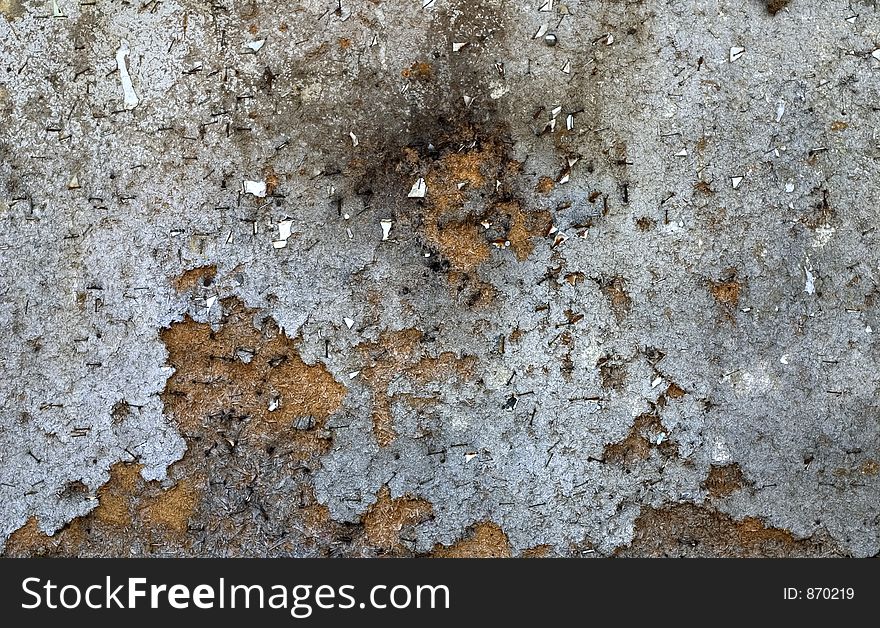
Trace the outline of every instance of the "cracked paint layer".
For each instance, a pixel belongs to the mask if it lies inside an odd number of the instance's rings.
[[[877,185],[878,12],[868,0],[847,8],[817,0],[766,1],[571,0],[548,11],[507,0],[412,2],[161,2],[151,8],[65,3],[62,16],[46,19],[46,6],[0,0],[0,281],[0,535],[8,555],[427,556],[875,555],[880,549],[877,316]]]

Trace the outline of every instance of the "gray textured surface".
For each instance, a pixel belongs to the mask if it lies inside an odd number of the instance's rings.
[[[337,521],[358,521],[382,485],[431,501],[435,517],[414,527],[412,545],[417,552],[454,541],[474,522],[492,520],[506,532],[514,549],[588,543],[605,553],[629,542],[641,507],[703,501],[710,464],[737,463],[749,484],[718,504],[735,517],[756,516],[801,538],[825,532],[846,551],[863,557],[880,551],[880,410],[878,406],[877,235],[880,138],[880,15],[873,4],[796,0],[772,18],[759,1],[569,0],[566,14],[538,11],[541,1],[455,0],[380,2],[365,0],[243,3],[182,1],[124,4],[56,1],[62,17],[53,17],[53,3],[0,1],[0,352],[4,356],[0,386],[0,539],[35,515],[47,534],[94,507],[94,499],[61,496],[68,482],[82,480],[94,494],[116,461],[138,459],[147,479],[160,478],[186,447],[158,397],[170,372],[158,330],[188,314],[201,321],[220,321],[218,297],[235,296],[270,315],[294,338],[306,363],[322,362],[349,389],[342,410],[329,421],[335,440],[315,478],[316,495]],[[420,201],[406,196],[421,171],[396,171],[404,146],[427,147],[466,126],[479,138],[503,136],[508,158],[524,163],[499,192],[518,198],[529,211],[547,210],[565,241],[537,237],[528,260],[498,248],[472,274],[496,289],[494,302],[479,309],[463,303],[418,224]],[[371,424],[372,389],[355,373],[366,366],[356,346],[377,341],[382,333],[415,327],[433,339],[425,355],[475,356],[475,375],[425,383],[401,377],[389,386],[397,439],[385,448],[376,444]],[[661,408],[662,438],[678,447],[674,456],[654,446],[648,459],[625,465],[602,462],[604,446],[621,440],[672,382],[688,393]],[[171,284],[185,269],[216,263],[219,280],[206,290],[178,295]],[[137,106],[126,110],[116,56],[124,39]],[[273,198],[241,193],[243,180],[262,181],[270,167],[280,179]],[[627,371],[621,388],[604,388],[599,366],[607,355]],[[540,176],[555,178],[575,156],[569,179],[544,196],[534,192]],[[740,287],[736,303],[713,299],[712,284],[734,277]],[[632,301],[617,313],[603,287],[616,276]],[[431,79],[417,82],[401,75],[416,62],[431,63]],[[440,398],[425,411],[400,401],[400,392]],[[111,409],[122,400],[138,409],[120,425],[111,421]],[[294,221],[286,248],[273,248],[281,220]],[[560,42],[552,48],[532,37],[545,22]],[[525,333],[501,353],[498,339],[518,329]],[[552,133],[540,133],[556,105],[562,108]],[[375,165],[369,182],[352,159]],[[383,242],[380,219],[393,219],[390,238]],[[584,318],[567,326],[566,309]],[[266,40],[255,53],[247,43]]]

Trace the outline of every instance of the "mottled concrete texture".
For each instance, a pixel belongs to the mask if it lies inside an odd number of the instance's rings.
[[[0,541],[7,555],[872,556],[880,551],[880,360],[880,269],[880,13],[873,0],[566,0],[304,0],[299,2],[218,0],[0,0]]]

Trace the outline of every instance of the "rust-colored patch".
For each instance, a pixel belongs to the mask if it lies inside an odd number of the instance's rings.
[[[388,394],[388,387],[396,377],[406,377],[419,385],[438,379],[445,381],[454,377],[469,377],[477,360],[469,356],[459,357],[448,351],[435,356],[427,355],[422,343],[423,333],[415,328],[399,331],[382,333],[378,342],[361,345],[357,348],[369,363],[360,372],[373,390],[373,407],[372,414],[374,435],[378,444],[383,447],[389,445],[396,437],[391,405],[394,398]]]
[[[266,170],[264,176],[264,180],[266,184],[266,192],[267,196],[273,196],[280,184],[280,179],[277,173],[271,168]]]
[[[351,39],[347,38],[339,38],[338,42],[340,49],[345,50],[349,49],[351,46]]]
[[[211,284],[215,278],[217,273],[217,269],[216,265],[212,264],[190,269],[181,274],[174,282],[174,287],[178,293],[182,293],[198,286],[206,286]]]
[[[555,183],[554,179],[546,176],[540,177],[535,189],[539,194],[549,194],[553,190]]]
[[[730,268],[725,273],[725,277],[718,281],[710,281],[710,291],[712,295],[719,304],[735,309],[739,302],[742,285],[737,279],[737,270]]]
[[[703,488],[708,491],[709,495],[714,498],[721,498],[726,497],[743,488],[746,485],[745,478],[739,465],[734,463],[721,466],[712,465],[708,475],[703,484]]]
[[[5,552],[7,556],[12,556],[41,555],[51,542],[51,538],[40,530],[36,517],[31,516],[22,527],[12,533],[8,538],[6,544]]]
[[[846,121],[833,121],[830,126],[830,130],[836,132],[842,131],[847,129],[849,125]]]
[[[185,456],[168,469],[168,482],[143,481],[139,462],[117,463],[110,468],[110,480],[96,492],[98,503],[94,511],[73,521],[51,537],[41,534],[34,520],[14,535],[4,554],[11,556],[130,556],[134,547],[143,556],[258,555],[369,555],[377,550],[366,544],[362,527],[333,522],[326,507],[316,502],[311,472],[330,445],[331,433],[321,426],[339,405],[346,390],[321,365],[309,366],[298,357],[295,343],[269,318],[254,327],[254,312],[235,299],[222,299],[223,312],[217,329],[186,319],[160,331],[175,372],[168,380],[162,397],[166,412],[178,425],[188,445]],[[115,422],[129,420],[130,406],[120,401],[112,412]],[[284,501],[276,497],[280,482],[293,488]],[[87,499],[78,491],[70,499]],[[266,524],[254,526],[255,518]],[[269,402],[279,406],[269,411]]]
[[[620,441],[606,445],[603,454],[603,460],[607,463],[617,463],[627,465],[649,458],[652,450],[656,449],[665,455],[677,455],[677,446],[671,443],[667,435],[667,431],[662,424],[659,414],[655,411],[644,413],[635,418],[633,425],[628,435]]]
[[[489,243],[481,232],[483,228],[475,218],[466,216],[461,213],[466,197],[467,187],[480,189],[486,181],[482,172],[484,167],[489,167],[497,158],[494,145],[460,153],[450,153],[431,163],[425,177],[428,190],[426,213],[425,236],[450,263],[453,269],[469,272],[490,257],[491,251]]]
[[[553,545],[543,544],[528,548],[523,550],[520,555],[521,558],[547,558],[553,550]]]
[[[200,493],[197,487],[197,481],[191,478],[183,478],[178,483],[148,500],[143,507],[143,517],[145,521],[154,526],[161,526],[179,534],[184,534],[197,507]]]
[[[479,136],[469,127],[462,128],[454,127],[440,148],[423,155],[413,145],[403,148],[396,172],[410,172],[412,177],[423,175],[427,189],[426,198],[414,205],[413,223],[420,232],[426,243],[438,252],[450,271],[471,274],[481,264],[490,258],[493,245],[503,249],[509,245],[517,259],[522,261],[533,251],[533,239],[545,236],[550,228],[550,215],[546,212],[527,212],[523,203],[511,194],[506,182],[520,179],[522,164],[508,157],[508,148],[500,134]]]
[[[415,62],[408,68],[402,71],[402,76],[409,79],[427,82],[433,78],[433,70],[431,64],[424,62]]]
[[[716,193],[712,188],[710,183],[705,181],[700,180],[693,185],[694,189],[699,192],[705,196],[712,196]]]
[[[617,320],[621,322],[631,310],[632,304],[632,300],[625,289],[626,281],[621,277],[616,276],[608,278],[603,278],[600,284],[600,289],[609,301],[610,306]]]
[[[727,515],[708,508],[690,504],[678,504],[663,508],[644,508],[636,521],[634,539],[629,546],[619,549],[614,553],[619,556],[646,557],[778,557],[841,556],[840,550],[826,537],[815,536],[807,539],[797,539],[788,531],[767,526],[759,519],[752,517],[737,521]]]
[[[98,490],[98,506],[91,514],[96,520],[114,527],[123,528],[132,524],[131,502],[134,495],[142,489],[143,481],[140,474],[143,465],[137,464],[128,464],[120,462],[110,467],[110,480]]]
[[[263,432],[288,426],[301,417],[312,417],[319,425],[339,408],[346,391],[345,387],[334,379],[322,364],[308,365],[302,361],[296,349],[296,342],[285,335],[270,318],[264,319],[262,330],[253,326],[254,311],[235,298],[222,299],[223,314],[219,330],[214,331],[208,323],[197,323],[188,317],[159,332],[169,354],[168,362],[176,371],[168,380],[162,396],[165,405],[185,433],[195,433],[204,422],[230,408],[248,419],[250,428]]]
[[[679,399],[683,397],[687,394],[686,391],[673,381],[667,388],[665,394],[668,398],[675,399]]]
[[[551,218],[548,212],[535,212],[527,213],[523,211],[520,203],[516,201],[509,201],[496,205],[496,211],[507,216],[510,224],[506,237],[518,261],[525,261],[531,254],[534,248],[532,240],[547,233],[551,226]]]
[[[431,517],[433,513],[432,505],[428,501],[407,496],[392,499],[387,485],[382,487],[377,495],[377,501],[367,510],[362,519],[366,537],[368,543],[387,552],[400,552],[406,549],[401,542],[401,532],[405,527],[417,525]]]
[[[491,522],[481,522],[473,526],[466,537],[450,546],[436,545],[431,553],[431,557],[440,558],[507,558],[511,556],[511,550],[507,536],[499,526]]]
[[[880,472],[880,464],[876,461],[871,459],[864,462],[860,468],[860,472],[864,475],[873,476],[877,476]]]
[[[97,491],[98,505],[93,511],[72,521],[53,535],[42,534],[34,517],[7,542],[6,554],[10,556],[64,556],[97,555],[101,556],[126,555],[132,543],[156,540],[179,542],[187,529],[187,523],[194,513],[201,497],[201,486],[197,481],[184,478],[167,490],[157,481],[145,482],[140,474],[142,464],[118,462],[111,467],[109,480]]]

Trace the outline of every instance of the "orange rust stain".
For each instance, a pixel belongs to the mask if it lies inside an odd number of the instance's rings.
[[[545,235],[551,227],[551,219],[548,212],[537,212],[525,213],[520,203],[515,201],[510,201],[496,206],[496,211],[509,217],[511,225],[507,233],[507,239],[518,261],[525,261],[531,254],[534,248],[532,239]]]
[[[153,526],[160,526],[182,535],[187,531],[189,523],[197,508],[200,496],[197,478],[182,478],[178,483],[146,501],[142,511],[144,520]]]
[[[440,558],[507,558],[511,556],[511,550],[508,538],[502,529],[493,522],[482,522],[474,525],[467,537],[449,546],[436,545],[431,553],[431,557]]]
[[[666,392],[666,396],[672,399],[679,399],[683,397],[687,394],[686,391],[673,381],[667,388]]]
[[[671,455],[677,454],[677,447],[666,438],[657,445],[657,436],[666,434],[666,430],[663,426],[658,413],[654,411],[641,414],[636,418],[628,435],[620,441],[606,445],[603,454],[603,461],[610,463],[621,463],[626,465],[649,458],[652,449],[658,449],[661,453]]]
[[[174,282],[174,287],[178,293],[183,293],[197,286],[210,284],[216,276],[217,272],[217,267],[213,264],[190,269],[181,274]]]
[[[98,505],[92,514],[96,520],[112,526],[123,528],[132,524],[131,507],[132,497],[144,486],[140,473],[143,465],[118,462],[110,467],[110,480],[98,490]]]
[[[739,302],[742,285],[737,279],[737,270],[732,268],[725,272],[726,277],[719,281],[710,281],[710,292],[718,303],[732,308],[737,306]]]
[[[542,176],[539,180],[536,186],[535,190],[540,194],[549,194],[553,189],[555,182],[552,177]]]
[[[507,158],[501,141],[495,138],[480,142],[476,142],[467,150],[449,151],[423,165],[424,176],[428,192],[421,208],[424,220],[423,235],[449,263],[451,270],[469,274],[491,257],[492,242],[485,225],[501,230],[501,245],[509,241],[515,256],[522,262],[533,250],[532,239],[545,236],[550,227],[550,215],[545,212],[526,212],[518,200],[503,200],[487,203],[481,199],[497,194],[497,183],[518,172],[523,164]],[[416,169],[420,164],[418,153],[414,149],[404,150],[403,163]],[[466,205],[469,200],[475,201],[474,206]]]
[[[553,546],[547,544],[537,545],[537,546],[525,549],[521,552],[520,557],[525,558],[546,558],[553,551]]]
[[[405,550],[400,537],[403,527],[415,525],[424,521],[431,517],[433,513],[432,505],[426,500],[405,496],[392,499],[390,495],[390,491],[387,485],[382,487],[377,495],[377,501],[369,507],[362,520],[367,541],[371,545],[387,551],[400,551]]]
[[[427,82],[433,78],[433,70],[431,64],[424,62],[415,62],[408,68],[402,71],[402,76],[409,79]]]
[[[232,408],[250,418],[249,428],[262,432],[287,427],[298,417],[313,416],[319,425],[340,407],[346,390],[321,364],[307,365],[299,356],[295,341],[286,336],[271,319],[265,319],[261,330],[253,326],[254,311],[235,298],[222,299],[223,315],[219,330],[214,331],[208,323],[197,323],[189,317],[162,330],[160,335],[169,353],[168,362],[176,371],[168,380],[162,397],[166,410],[176,419],[184,433],[196,433],[207,417]]]
[[[831,131],[837,132],[842,131],[848,128],[848,123],[844,121],[833,121],[830,126]]]
[[[277,173],[271,168],[268,168],[264,175],[264,180],[266,184],[266,194],[270,196],[274,195],[280,183],[280,179]]]

